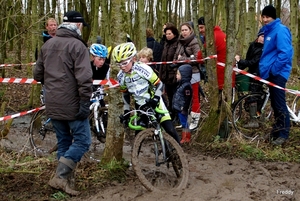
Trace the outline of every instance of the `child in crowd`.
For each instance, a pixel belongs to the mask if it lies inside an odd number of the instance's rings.
[[[187,120],[188,120],[188,115],[191,104],[193,92],[192,90],[192,86],[190,81],[192,77],[192,66],[188,64],[183,64],[185,65],[180,66],[177,71],[176,77],[178,84],[178,86],[174,96],[173,97],[173,109],[177,111],[178,115],[178,117],[182,126],[182,138],[180,142],[181,144],[190,142],[191,136],[191,134]]]
[[[144,48],[140,50],[137,54],[138,59],[139,61],[144,63],[148,63],[153,61],[153,50],[151,48],[145,47]],[[158,74],[158,71],[156,69],[156,65],[148,65],[156,72],[154,73]]]

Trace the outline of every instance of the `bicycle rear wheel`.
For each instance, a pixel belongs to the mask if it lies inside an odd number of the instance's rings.
[[[33,115],[33,116],[30,123],[29,133],[30,137],[30,143],[32,147],[35,154],[41,154],[39,155],[50,154],[57,150],[57,140],[56,136],[55,131],[50,120],[46,115],[46,114],[45,110],[41,110],[37,112]]]
[[[261,107],[262,103],[265,99],[265,94],[261,93],[252,93],[244,96],[239,99],[235,104],[233,108],[233,124],[237,134],[242,137],[248,139],[252,140],[257,139],[265,139],[266,135],[270,134],[272,127],[271,123],[272,112],[271,105],[269,100],[267,101],[265,107]],[[259,100],[260,104],[256,104],[258,105],[256,115],[255,117],[251,119],[249,112],[250,109],[249,106],[251,100]],[[245,125],[251,121],[257,122],[259,126],[255,127],[246,127]]]
[[[154,129],[146,129],[138,134],[135,140],[132,150],[132,162],[133,168],[137,176],[144,187],[150,191],[154,191],[179,190],[184,189],[187,185],[189,175],[188,162],[185,154],[179,144],[168,134],[164,133],[164,139],[166,150],[167,160],[163,159],[162,145],[158,136],[154,136]]]

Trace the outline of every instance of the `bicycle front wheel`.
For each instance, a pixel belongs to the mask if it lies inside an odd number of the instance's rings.
[[[89,120],[90,123],[92,143],[89,150],[85,155],[88,158],[95,161],[99,162],[101,159],[105,145],[106,137],[106,133],[108,117],[107,112],[108,111],[107,107],[99,107],[97,110],[97,117],[95,120],[95,116],[93,111],[90,113]]]
[[[161,143],[159,137],[154,134],[154,129],[146,129],[138,134],[135,140],[132,150],[132,162],[133,168],[137,176],[144,187],[150,191],[180,190],[186,188],[188,180],[189,175],[188,162],[185,154],[179,144],[168,134],[164,133],[164,142],[166,143]],[[163,157],[163,145],[166,149],[166,158]]]
[[[45,110],[41,110],[37,112],[33,115],[33,116],[30,123],[29,133],[30,143],[35,153],[40,155],[49,154],[57,150],[57,141],[56,134],[51,122],[50,118],[47,117],[46,114]]]
[[[233,108],[233,124],[237,134],[242,137],[248,139],[252,140],[257,139],[264,139],[271,131],[272,127],[271,123],[272,112],[271,105],[269,99],[264,105],[265,98],[265,94],[261,93],[252,93],[244,96],[239,99],[235,104]],[[257,104],[255,115],[251,117],[250,110],[250,105],[255,99]]]

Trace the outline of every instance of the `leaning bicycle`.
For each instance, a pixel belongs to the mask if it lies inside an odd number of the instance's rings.
[[[270,101],[269,97],[270,95],[268,87],[265,85],[263,85],[263,92],[256,92],[250,93],[240,97],[233,105],[232,116],[233,120],[232,120],[234,128],[235,128],[238,134],[244,138],[253,140],[254,139],[261,139],[265,138],[266,134],[270,133],[272,126],[272,110]],[[252,110],[252,104],[256,104],[256,109],[253,114],[251,114]],[[251,122],[253,122],[253,125],[247,126]]]
[[[186,156],[181,147],[175,140],[175,139],[163,131],[159,123],[161,118],[165,112],[157,108],[153,109],[150,107],[147,111],[139,110],[134,110],[135,114],[131,117],[128,125],[132,130],[140,131],[135,138],[134,145],[133,143],[131,158],[132,166],[137,176],[144,187],[150,191],[154,191],[177,190],[184,189],[187,185],[189,175],[188,162]],[[141,121],[140,114],[146,115],[148,119],[148,122],[143,122],[142,127],[140,123]]]
[[[100,87],[92,94],[91,100],[91,104],[90,108],[91,112],[89,117],[92,134],[92,144],[89,151],[87,155],[92,159],[99,160],[104,147],[103,143],[105,142],[107,124],[108,116],[108,110],[107,106],[101,106],[100,102],[104,97],[106,95]],[[51,122],[51,120],[46,114],[46,110],[40,110],[34,114],[31,120],[29,130],[29,138],[31,146],[35,154],[40,155],[51,154],[57,150],[57,141],[55,131]],[[44,105],[44,95],[41,91],[40,98],[42,105]]]
[[[270,97],[269,89],[267,85],[263,85],[263,91],[259,93],[250,93],[241,97],[238,101],[234,104],[232,113],[233,117],[233,124],[238,134],[247,139],[254,140],[264,140],[268,139],[268,136],[271,132],[274,119],[273,118]],[[289,113],[290,117],[290,121],[298,125],[300,122],[300,96],[296,95],[291,105],[291,107],[286,103]],[[251,117],[250,112],[251,103],[254,99],[257,103],[257,108],[256,113],[254,117],[252,117],[257,122],[258,126],[254,126],[248,127],[245,126],[251,121]]]

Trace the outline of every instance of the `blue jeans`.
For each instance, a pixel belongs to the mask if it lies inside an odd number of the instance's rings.
[[[61,156],[65,157],[65,158],[73,160],[75,163],[79,162],[84,154],[84,153],[88,151],[91,144],[91,135],[89,121],[88,119],[82,120],[75,120],[71,121],[65,120],[57,120],[51,119],[52,124],[56,132],[57,142],[58,147],[57,154],[57,159],[59,160]]]
[[[277,138],[280,137],[287,139],[288,139],[289,135],[290,127],[290,117],[286,104],[285,90],[279,89],[275,87],[269,86],[271,102],[271,105],[274,112],[275,122],[273,125],[273,128],[271,132],[271,137]],[[270,75],[269,79],[267,80],[281,87],[285,88],[287,80],[283,77],[280,75],[275,75],[277,76]]]
[[[181,124],[182,126],[182,128],[189,128],[188,121],[188,115],[185,115],[179,112],[178,111],[178,116]]]

